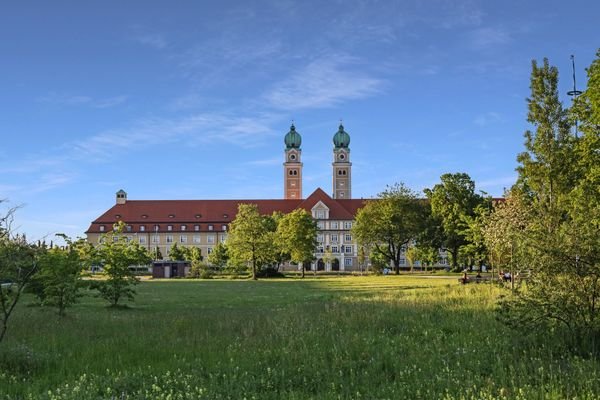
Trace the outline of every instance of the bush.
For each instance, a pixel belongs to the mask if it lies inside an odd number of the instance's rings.
[[[257,278],[284,278],[285,276],[284,274],[278,271],[278,269],[271,267],[267,267],[259,270],[256,274]]]

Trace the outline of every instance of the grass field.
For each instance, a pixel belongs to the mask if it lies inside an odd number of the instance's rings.
[[[547,339],[529,339],[509,331],[494,319],[494,301],[503,290],[488,284],[457,285],[456,277],[427,278],[386,276],[246,281],[208,280],[149,281],[139,285],[136,301],[127,309],[108,309],[100,299],[87,295],[61,319],[52,310],[26,305],[33,300],[27,297],[21,303],[0,350],[0,398],[15,399],[309,399],[560,399],[568,398],[595,399],[600,397],[600,364],[596,359],[575,357],[563,351],[560,344]]]

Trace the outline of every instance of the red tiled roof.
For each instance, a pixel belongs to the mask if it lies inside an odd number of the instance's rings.
[[[234,219],[237,213],[239,204],[257,204],[261,214],[268,215],[276,211],[288,213],[298,208],[303,208],[309,212],[320,201],[330,209],[329,219],[352,220],[358,209],[364,204],[364,200],[337,200],[333,199],[318,187],[306,200],[286,200],[282,199],[260,200],[128,200],[123,204],[117,204],[93,221],[86,233],[100,233],[100,225],[110,226],[120,220],[133,226],[133,230],[137,231],[137,225],[145,225],[148,231],[154,230],[152,225],[159,224],[161,232],[166,231],[166,225],[174,225],[174,231],[179,231],[182,224],[188,225],[187,230],[191,231],[194,224],[204,225],[202,231],[208,230],[204,227],[208,224],[228,224]]]

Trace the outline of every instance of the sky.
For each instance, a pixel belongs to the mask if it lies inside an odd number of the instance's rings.
[[[370,198],[398,181],[419,192],[436,184],[443,173],[467,172],[480,190],[497,197],[515,181],[516,154],[523,149],[523,132],[530,127],[526,120],[531,61],[546,58],[560,70],[560,89],[566,106],[573,85],[570,55],[575,54],[578,89],[585,87],[585,72],[600,45],[599,1],[358,0],[330,1],[103,1],[34,1],[2,2],[0,9],[0,194],[4,208],[19,206],[13,227],[35,241],[61,232],[73,237],[83,236],[90,223],[115,203],[115,191],[125,189],[129,199],[275,199],[283,197],[284,136],[293,120],[302,138],[305,197],[318,187],[331,194],[332,139],[341,119],[351,138],[352,196]]]

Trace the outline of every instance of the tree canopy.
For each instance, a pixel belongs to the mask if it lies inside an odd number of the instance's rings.
[[[353,235],[360,246],[365,246],[389,262],[393,263],[397,275],[399,273],[401,254],[408,244],[418,236],[424,227],[425,215],[425,204],[418,198],[416,194],[402,183],[399,183],[389,187],[379,195],[376,200],[368,201],[366,205],[358,211],[352,230]]]

